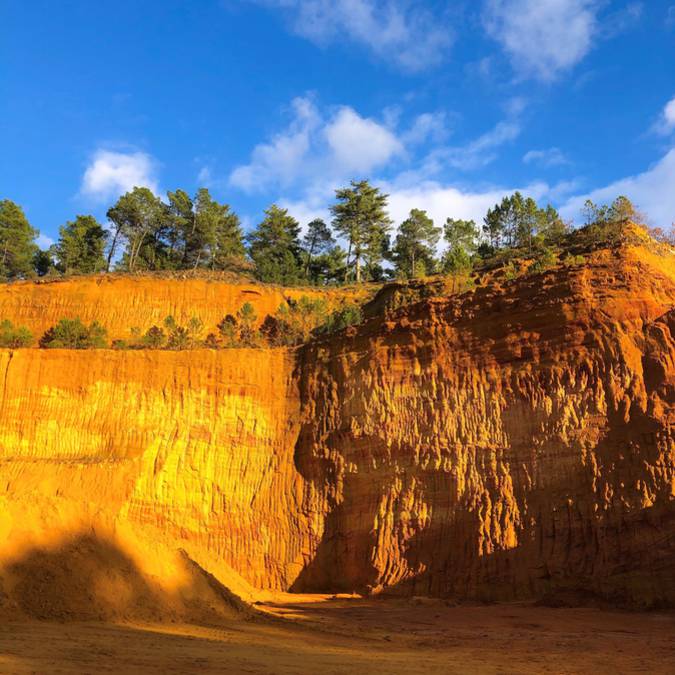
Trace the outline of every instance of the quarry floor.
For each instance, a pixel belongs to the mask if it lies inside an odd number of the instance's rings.
[[[545,608],[521,603],[513,604],[448,606],[441,601],[299,597],[258,606],[273,617],[246,621],[237,618],[217,626],[166,624],[160,625],[7,621],[0,624],[0,673],[407,673],[675,673],[675,613],[636,613],[585,608]]]

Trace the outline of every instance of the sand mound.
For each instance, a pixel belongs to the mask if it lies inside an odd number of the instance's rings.
[[[234,618],[251,619],[257,612],[182,552],[188,582],[171,591],[160,584],[158,580],[144,576],[131,559],[115,544],[91,535],[82,535],[69,540],[56,549],[35,549],[0,570],[0,616],[63,621],[150,621],[154,622],[181,621],[199,624],[211,624]]]

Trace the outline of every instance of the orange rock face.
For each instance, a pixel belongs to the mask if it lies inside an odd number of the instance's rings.
[[[152,577],[178,585],[179,567],[169,560],[180,549],[222,582],[238,588],[380,592],[503,599],[535,597],[574,602],[590,594],[633,606],[675,605],[675,265],[672,259],[637,249],[595,253],[591,263],[485,286],[460,296],[428,299],[299,349],[164,352],[60,351],[20,350],[0,353],[3,396],[0,412],[0,564],[5,596],[13,598],[12,566],[32,548],[55,546],[66,536],[89,531],[115,540]],[[40,308],[29,293],[35,312],[56,316],[61,309]],[[156,314],[177,313],[171,301]]]
[[[96,320],[106,328],[111,339],[129,339],[131,328],[137,328],[144,332],[153,325],[160,325],[169,314],[180,324],[185,324],[194,316],[200,318],[208,331],[212,331],[227,313],[235,314],[246,301],[253,304],[259,323],[269,314],[273,315],[290,299],[297,299],[303,295],[325,298],[329,306],[341,296],[340,291],[286,288],[248,283],[233,284],[211,279],[160,279],[147,276],[132,276],[103,275],[42,282],[18,282],[11,284],[0,284],[0,317],[28,327],[37,338],[61,319],[78,317],[86,323]],[[363,290],[354,293],[357,297]]]

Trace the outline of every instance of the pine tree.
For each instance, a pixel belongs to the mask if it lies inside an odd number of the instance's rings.
[[[302,245],[305,256],[305,264],[304,273],[306,278],[310,279],[316,283],[317,279],[310,273],[310,268],[315,256],[320,256],[327,253],[335,244],[335,240],[330,229],[322,219],[315,219],[308,224],[306,233],[303,239]]]
[[[168,208],[147,188],[134,187],[133,190],[120,197],[118,201],[108,212],[108,217],[116,226],[115,234],[113,238],[113,247],[119,236],[124,237],[127,243],[126,249],[122,262],[123,267],[129,271],[134,271],[138,269],[155,270],[170,267],[170,247],[166,242],[167,231],[172,226]],[[108,260],[112,259],[113,251],[111,247]]]
[[[296,220],[289,215],[287,210],[281,208],[276,205],[272,205],[265,212],[265,218],[247,238],[249,243],[249,254],[255,265],[255,272],[258,279],[265,282],[289,285],[297,283],[301,277],[301,267],[299,234],[300,229]]]
[[[58,270],[66,274],[79,273],[94,273],[105,269],[106,265],[104,254],[107,237],[107,233],[94,217],[90,215],[78,215],[74,221],[68,221],[65,225],[61,226],[59,240],[53,248],[57,261],[56,265]]]
[[[471,270],[471,257],[475,252],[477,247],[478,231],[475,221],[447,218],[444,227],[444,238],[448,244],[448,248],[443,258],[443,268],[445,272],[454,273]]]
[[[393,249],[393,256],[397,271],[407,278],[411,278],[433,272],[436,267],[435,248],[440,238],[441,229],[434,226],[433,220],[427,216],[426,210],[412,209],[407,219],[401,223]]]
[[[0,200],[0,277],[7,279],[27,278],[34,273],[34,260],[39,249],[35,243],[38,231],[31,226],[21,208],[11,200]]]
[[[388,195],[382,193],[366,181],[352,182],[351,187],[335,190],[338,203],[331,207],[334,229],[348,239],[347,274],[350,264],[354,266],[356,282],[360,282],[362,265],[365,260],[367,274],[373,274],[384,257],[388,242],[387,233],[391,224],[386,209]]]

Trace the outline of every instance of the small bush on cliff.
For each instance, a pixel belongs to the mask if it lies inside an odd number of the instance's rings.
[[[327,318],[323,325],[319,326],[316,331],[319,334],[326,334],[345,329],[349,326],[357,324],[361,322],[363,318],[362,310],[357,304],[351,303],[346,303],[343,307],[332,312]]]
[[[40,340],[39,344],[41,348],[58,348],[81,349],[103,348],[107,347],[107,330],[96,321],[87,326],[78,318],[74,319],[62,319],[54,326],[46,331]]]
[[[29,347],[33,342],[33,335],[25,326],[14,326],[10,320],[5,320],[0,323],[0,347],[7,348],[16,348]]]
[[[537,254],[534,263],[531,268],[534,273],[537,273],[545,271],[555,266],[558,261],[558,257],[555,251],[551,247],[544,246]]]
[[[142,336],[142,346],[151,349],[162,349],[166,344],[167,339],[164,330],[158,326],[154,325]]]
[[[168,331],[168,335],[164,341],[164,332],[161,328],[154,326],[145,334],[144,339],[154,343],[156,346],[150,348],[158,348],[165,345],[168,349],[181,350],[202,347],[204,343],[201,338],[201,334],[203,330],[203,322],[197,317],[192,317],[188,322],[187,326],[180,326],[172,316],[167,316],[164,321],[164,326]],[[145,346],[150,346],[147,342]]]
[[[255,327],[257,319],[254,307],[251,303],[247,302],[237,311],[238,335],[240,344],[244,346],[258,346],[260,336]]]

